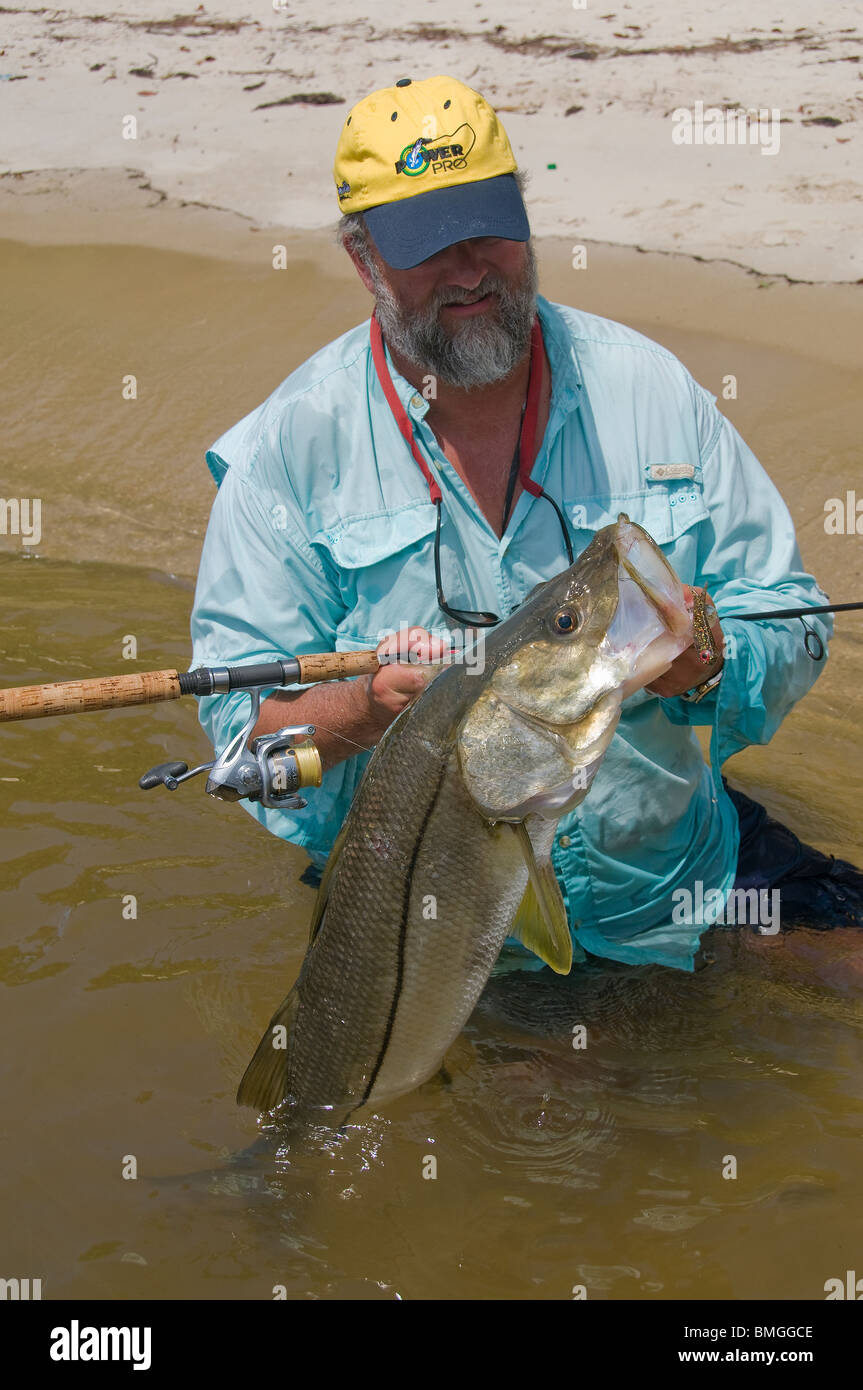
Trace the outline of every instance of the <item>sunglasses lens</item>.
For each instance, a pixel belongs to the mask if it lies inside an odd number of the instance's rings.
[[[446,605],[440,604],[443,611],[455,620],[468,626],[485,627],[498,624],[500,620],[497,615],[487,612],[472,612],[464,610],[455,610]]]
[[[465,610],[457,610],[449,606],[445,601],[442,590],[440,559],[442,508],[440,500],[437,500],[437,520],[434,544],[434,558],[438,603],[442,611],[459,623],[475,627],[489,627],[499,623],[500,619],[497,615],[487,612],[473,612]],[[559,520],[570,566],[573,562],[573,551],[564,515],[552,497],[542,491],[541,496],[552,504]]]

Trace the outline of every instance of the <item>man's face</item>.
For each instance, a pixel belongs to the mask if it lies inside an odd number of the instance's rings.
[[[467,389],[490,384],[508,376],[527,351],[536,307],[537,277],[532,243],[488,237],[458,242],[409,270],[398,270],[385,263],[373,247],[365,264],[376,301],[377,316],[389,348],[446,383]]]

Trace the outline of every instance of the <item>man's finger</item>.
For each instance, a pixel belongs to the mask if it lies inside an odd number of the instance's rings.
[[[381,641],[376,649],[381,663],[396,662],[426,663],[442,659],[450,650],[442,639],[431,634],[425,628],[413,627],[390,635]]]

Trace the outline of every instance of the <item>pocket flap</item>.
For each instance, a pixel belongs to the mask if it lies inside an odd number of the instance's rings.
[[[435,503],[412,503],[396,511],[369,513],[339,521],[329,528],[320,530],[311,537],[312,543],[326,547],[338,568],[357,569],[375,564],[395,554],[434,532],[437,518]]]
[[[615,522],[622,511],[645,529],[658,545],[671,544],[692,526],[707,519],[709,514],[705,504],[701,487],[696,483],[689,481],[683,485],[655,487],[638,493],[564,499],[564,507],[568,522],[576,530],[596,531]]]

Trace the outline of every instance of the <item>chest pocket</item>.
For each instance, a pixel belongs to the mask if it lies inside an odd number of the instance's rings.
[[[325,550],[331,564],[336,569],[347,613],[337,631],[336,650],[376,645],[384,628],[398,629],[401,622],[430,626],[439,619],[435,588],[433,546],[437,508],[430,502],[410,504],[394,512],[378,512],[352,517],[320,531],[311,538],[312,544]]]
[[[700,481],[687,480],[665,484],[652,484],[640,492],[599,495],[591,498],[575,497],[564,499],[564,508],[568,523],[574,534],[578,550],[582,549],[599,529],[616,521],[621,511],[643,527],[662,549],[682,581],[688,584],[697,583],[697,555],[700,524],[707,522],[709,517]]]

